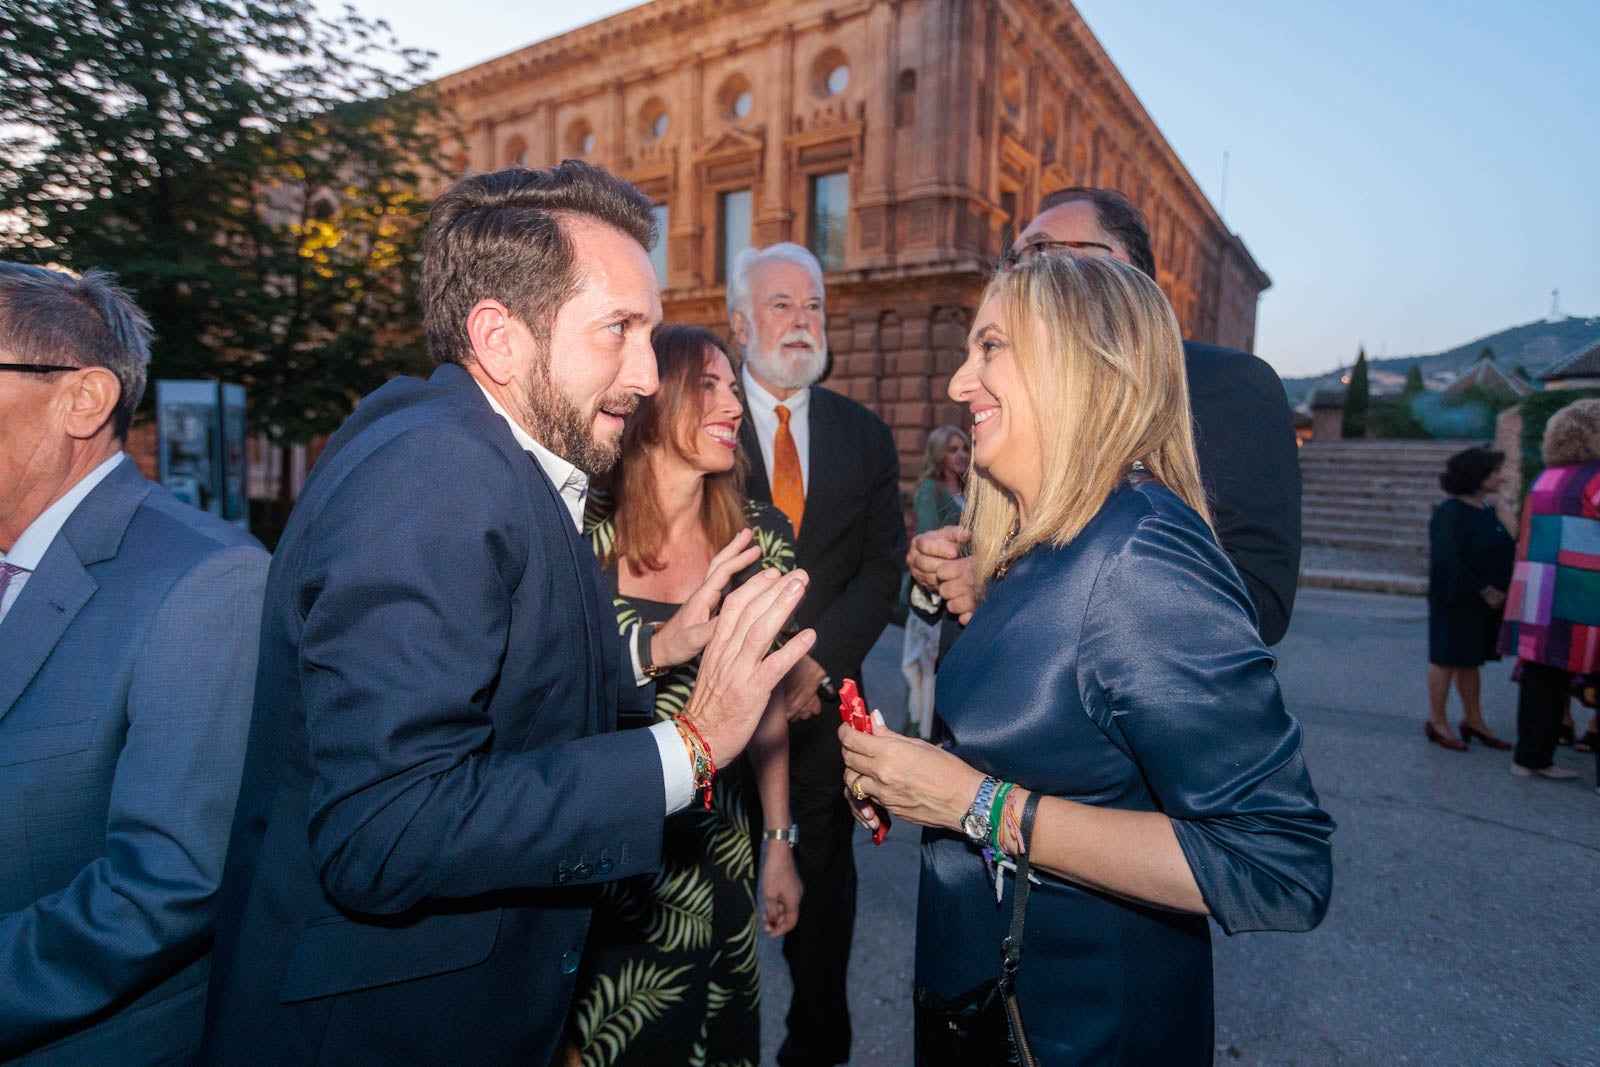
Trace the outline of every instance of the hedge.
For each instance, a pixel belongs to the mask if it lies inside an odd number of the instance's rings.
[[[1533,393],[1519,404],[1522,416],[1521,447],[1521,461],[1522,483],[1526,492],[1543,468],[1542,443],[1547,423],[1556,412],[1577,400],[1600,397],[1600,388],[1549,390]]]

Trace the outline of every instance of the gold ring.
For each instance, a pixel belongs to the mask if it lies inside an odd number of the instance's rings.
[[[865,775],[858,775],[857,779],[851,784],[850,789],[851,793],[857,801],[865,801],[867,796],[860,784]]]

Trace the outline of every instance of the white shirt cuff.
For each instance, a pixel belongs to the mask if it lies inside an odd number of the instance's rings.
[[[654,723],[649,729],[656,741],[662,765],[665,799],[665,814],[669,816],[690,806],[694,798],[694,778],[693,769],[688,752],[675,724],[669,721]]]
[[[628,639],[629,655],[637,688],[642,687],[650,683],[653,679],[645,674],[640,659],[638,645],[642,624],[635,624],[630,630]]]

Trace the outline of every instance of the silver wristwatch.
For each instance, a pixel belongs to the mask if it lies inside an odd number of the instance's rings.
[[[799,836],[797,823],[787,827],[777,828],[765,828],[762,834],[763,840],[787,842],[792,848],[797,846]]]
[[[996,792],[1001,784],[1000,780],[993,777],[985,777],[978,790],[974,800],[966,813],[961,820],[961,829],[970,840],[981,845],[988,844],[991,829],[990,812]]]

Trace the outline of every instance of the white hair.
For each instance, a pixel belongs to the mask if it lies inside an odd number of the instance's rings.
[[[726,306],[731,323],[732,315],[736,310],[753,322],[753,311],[750,294],[750,276],[761,264],[774,260],[790,262],[809,270],[819,294],[825,293],[821,266],[814,254],[802,246],[791,242],[782,242],[762,249],[748,247],[737,254],[734,260],[727,285]]]

